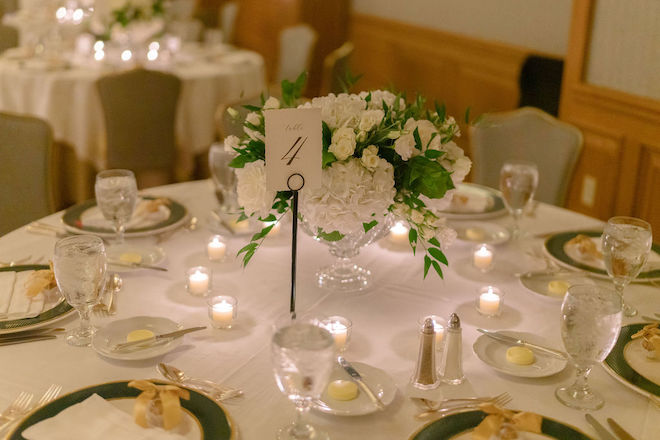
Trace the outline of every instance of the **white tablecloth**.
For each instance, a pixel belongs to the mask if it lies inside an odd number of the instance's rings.
[[[472,344],[478,336],[477,327],[526,331],[544,335],[555,347],[562,347],[559,330],[559,302],[544,299],[524,289],[510,273],[543,266],[540,262],[523,257],[506,244],[497,246],[497,269],[489,275],[490,282],[505,290],[506,311],[499,319],[489,320],[478,315],[473,307],[476,290],[486,282],[463,277],[473,245],[457,241],[447,253],[450,263],[443,281],[430,274],[423,282],[421,256],[413,257],[408,251],[396,252],[379,243],[363,249],[357,260],[373,271],[375,288],[363,295],[350,295],[328,292],[315,287],[314,272],[332,260],[326,248],[303,235],[299,242],[298,277],[298,311],[345,315],[353,321],[353,337],[345,357],[381,368],[394,379],[399,389],[396,399],[384,412],[358,417],[339,417],[312,412],[311,419],[334,439],[407,439],[424,424],[412,417],[420,410],[404,395],[418,356],[418,318],[433,313],[446,317],[455,310],[463,320],[463,355],[466,383],[458,387],[441,385],[439,395],[493,395],[507,391],[514,397],[508,407],[536,412],[576,427],[596,439],[595,431],[586,423],[582,412],[562,406],[553,395],[556,387],[574,380],[575,370],[571,367],[554,376],[540,379],[522,379],[499,374],[480,361],[472,351]],[[187,295],[184,286],[184,270],[192,265],[205,264],[214,268],[214,291],[237,296],[239,323],[232,331],[207,330],[186,336],[183,345],[159,359],[135,362],[113,361],[102,358],[91,349],[70,347],[61,339],[0,348],[0,408],[8,404],[22,389],[40,394],[51,383],[63,384],[65,392],[106,381],[157,377],[155,366],[160,361],[178,366],[192,376],[213,379],[245,390],[245,398],[224,405],[245,440],[273,438],[276,430],[294,417],[294,406],[278,391],[272,372],[269,347],[272,323],[289,309],[289,234],[266,240],[245,270],[237,263],[208,263],[204,248],[210,233],[204,226],[193,232],[180,230],[161,245],[168,255],[164,263],[170,272],[138,271],[123,274],[124,287],[117,299],[118,314],[96,324],[138,315],[166,316],[188,327],[208,323],[204,300]],[[606,398],[606,406],[593,414],[599,419],[614,417],[638,440],[660,439],[660,411],[643,397],[611,377],[601,366],[594,367],[589,383]],[[535,233],[598,227],[601,222],[552,206],[540,205],[534,218],[525,217],[522,226]],[[51,258],[55,238],[29,234],[23,228],[0,239],[0,262],[27,256]],[[210,181],[199,181],[152,189],[148,193],[170,196],[185,204],[203,223],[214,203]],[[640,284],[628,287],[629,302],[645,310],[660,311],[659,288]],[[231,254],[244,245],[248,238],[235,238],[230,241]],[[72,318],[62,322],[69,328],[79,323]],[[56,225],[60,217],[56,214],[46,219]],[[509,224],[506,217],[495,220],[501,224]],[[156,240],[149,238],[143,242],[153,244]]]
[[[105,164],[105,127],[103,113],[95,83],[97,79],[112,71],[96,68],[74,67],[66,69],[46,70],[32,69],[16,61],[0,58],[0,110],[37,116],[47,120],[53,128],[55,139],[69,144],[75,149],[78,159],[94,164],[97,169],[103,169]],[[192,169],[194,155],[205,151],[215,139],[214,115],[218,105],[257,96],[264,90],[265,78],[263,58],[255,52],[240,50],[227,51],[211,59],[203,58],[203,50],[190,48],[198,57],[187,62],[174,64],[171,68],[163,69],[176,75],[183,81],[177,113],[175,131],[181,160],[177,164],[177,175],[186,177]]]

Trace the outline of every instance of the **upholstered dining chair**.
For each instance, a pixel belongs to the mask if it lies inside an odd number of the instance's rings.
[[[313,56],[314,50],[318,36],[317,32],[310,26],[304,23],[285,28],[280,32],[278,68],[275,80],[277,87],[285,79],[293,82],[302,72],[308,71]]]
[[[0,23],[0,54],[6,50],[18,46],[19,38],[19,34],[17,29],[11,26],[4,25]]]
[[[583,138],[580,130],[569,124],[565,123],[538,109],[531,107],[524,107],[513,111],[487,114],[476,124],[470,128],[470,137],[473,159],[473,182],[498,189],[500,169],[505,161],[513,159],[525,160],[536,163],[539,168],[539,182],[535,198],[540,201],[560,206],[563,205],[573,172],[582,148]]]
[[[135,172],[139,187],[146,187],[171,182],[173,178],[173,170],[176,157],[175,123],[176,113],[181,86],[180,79],[171,74],[139,68],[133,70],[103,77],[96,81],[104,113],[107,137],[106,141],[106,163],[108,168],[125,168]]]
[[[350,42],[345,42],[344,44],[330,53],[324,58],[321,83],[320,95],[323,96],[332,93],[339,93],[343,91],[341,81],[343,75],[347,72],[349,60],[354,50],[354,45]]]
[[[0,112],[0,187],[0,236],[23,225],[53,212],[54,204],[52,186],[52,131],[48,123],[37,118]]]

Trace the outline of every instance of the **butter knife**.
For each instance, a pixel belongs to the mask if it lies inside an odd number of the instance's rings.
[[[479,328],[476,330],[487,336],[505,343],[520,345],[549,355],[564,360],[568,360],[568,355],[562,351],[529,342],[525,340],[502,334],[500,333]]]
[[[359,387],[369,398],[375,405],[379,410],[384,410],[385,406],[375,393],[374,393],[364,381],[361,376],[359,372],[347,361],[342,356],[338,356],[338,361],[340,365],[351,377]]]
[[[584,414],[587,421],[596,431],[602,440],[617,440],[613,435],[590,414]]]
[[[134,268],[139,268],[155,270],[162,271],[168,271],[168,269],[163,267],[134,262],[126,262],[115,260],[109,260],[108,263],[110,265],[125,267]]]
[[[635,438],[631,435],[622,427],[615,421],[611,418],[606,419],[609,425],[617,436],[622,440],[635,440]]]
[[[124,350],[128,348],[132,348],[141,347],[144,345],[148,346],[163,340],[171,339],[175,339],[189,333],[205,329],[207,326],[201,326],[199,327],[195,327],[183,329],[168,333],[156,335],[150,338],[146,339],[116,344],[111,347],[111,351],[119,351]]]

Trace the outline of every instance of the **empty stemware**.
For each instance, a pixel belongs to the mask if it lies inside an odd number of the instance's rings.
[[[237,182],[236,176],[233,168],[229,167],[229,163],[235,158],[237,153],[225,150],[224,146],[220,144],[213,144],[209,151],[209,166],[212,178],[216,189],[215,194],[220,204],[220,213],[234,213],[238,212],[239,206],[237,199],[237,192],[236,188]]]
[[[576,382],[571,385],[558,388],[555,393],[558,400],[567,406],[583,410],[595,410],[601,408],[604,404],[602,397],[588,386],[587,379],[593,365],[604,360],[615,345],[621,328],[622,312],[622,303],[621,296],[612,289],[591,285],[574,285],[569,288],[561,307],[561,334],[566,351],[574,362],[577,372]]]
[[[114,169],[101,171],[96,175],[95,188],[95,193],[97,204],[103,215],[107,220],[112,221],[116,234],[116,240],[120,245],[123,241],[125,228],[133,213],[137,199],[137,185],[134,173],[129,170]]]
[[[607,271],[614,283],[615,289],[621,296],[623,301],[623,314],[628,317],[637,315],[638,311],[623,300],[624,289],[639,274],[646,262],[652,245],[652,233],[650,224],[643,220],[631,217],[618,216],[609,219],[602,236],[602,250]]]
[[[500,189],[506,206],[513,219],[512,239],[519,239],[521,235],[520,224],[520,220],[527,206],[533,199],[538,183],[539,175],[537,165],[530,162],[512,160],[505,162],[500,171]]]
[[[61,239],[56,243],[53,264],[56,281],[59,289],[69,304],[77,310],[81,320],[79,328],[72,329],[67,333],[66,340],[70,345],[79,346],[89,346],[96,329],[90,324],[90,310],[98,301],[105,284],[106,264],[106,254],[103,241],[99,237],[88,235],[79,235]]]
[[[275,376],[279,389],[291,400],[295,403],[297,411],[297,417],[294,422],[281,428],[278,432],[277,439],[328,439],[327,434],[315,428],[305,421],[305,416],[310,407],[312,400],[319,397],[326,385],[334,365],[336,355],[333,338],[328,331],[311,322],[293,322],[278,329],[273,336],[271,345]]]

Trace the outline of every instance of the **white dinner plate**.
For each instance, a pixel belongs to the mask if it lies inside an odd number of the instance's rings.
[[[463,221],[461,222],[451,222],[450,226],[457,231],[457,239],[477,243],[485,243],[494,245],[506,242],[510,237],[509,231],[504,227],[500,225],[486,222],[468,221]]]
[[[134,244],[127,243],[119,245],[111,245],[106,248],[108,260],[122,261],[121,256],[127,254],[135,254],[139,255],[141,259],[140,263],[147,265],[156,265],[164,260],[165,256],[165,252],[162,248],[154,246],[142,246]],[[110,264],[109,265],[114,272],[123,272],[135,270],[139,270],[139,267],[130,267]],[[126,262],[130,264],[127,260]]]
[[[536,378],[549,376],[560,372],[567,366],[567,360],[563,360],[534,351],[535,361],[533,364],[525,366],[517,365],[507,362],[506,357],[506,353],[507,349],[516,344],[509,344],[494,339],[486,335],[482,335],[473,343],[473,349],[476,355],[485,363],[497,371],[510,375],[519,377]],[[532,333],[507,331],[500,331],[499,333],[509,336],[526,340],[540,345],[549,346],[548,342],[541,337]]]
[[[92,340],[92,347],[95,351],[103,356],[114,359],[123,360],[139,360],[148,359],[163,355],[180,345],[183,339],[182,337],[177,338],[145,348],[131,351],[112,351],[112,347],[116,344],[126,342],[126,338],[129,333],[135,330],[142,329],[150,330],[156,335],[175,331],[181,329],[181,325],[169,319],[161,317],[138,316],[131,318],[125,319],[112,322],[97,331]]]
[[[314,401],[313,408],[325,413],[344,416],[357,416],[372,413],[378,410],[374,403],[359,389],[358,395],[355,399],[348,401],[340,401],[332,398],[328,395],[327,386],[319,400]],[[352,362],[353,367],[359,372],[365,382],[369,387],[380,399],[385,406],[391,404],[395,397],[397,389],[394,381],[387,373],[382,370],[360,362]],[[350,375],[342,368],[337,364],[330,376],[329,383],[335,380],[351,380]]]
[[[627,343],[623,351],[624,358],[629,365],[634,370],[640,375],[657,385],[660,386],[660,359],[652,358],[648,357],[647,350],[642,347],[642,338],[638,338]]]
[[[549,282],[557,280],[568,282],[569,286],[580,284],[585,284],[594,285],[594,281],[576,272],[564,271],[553,272],[549,271],[539,271],[537,272],[529,272],[520,276],[520,281],[523,286],[531,292],[544,298],[556,301],[562,301],[565,295],[552,292],[549,289]]]

